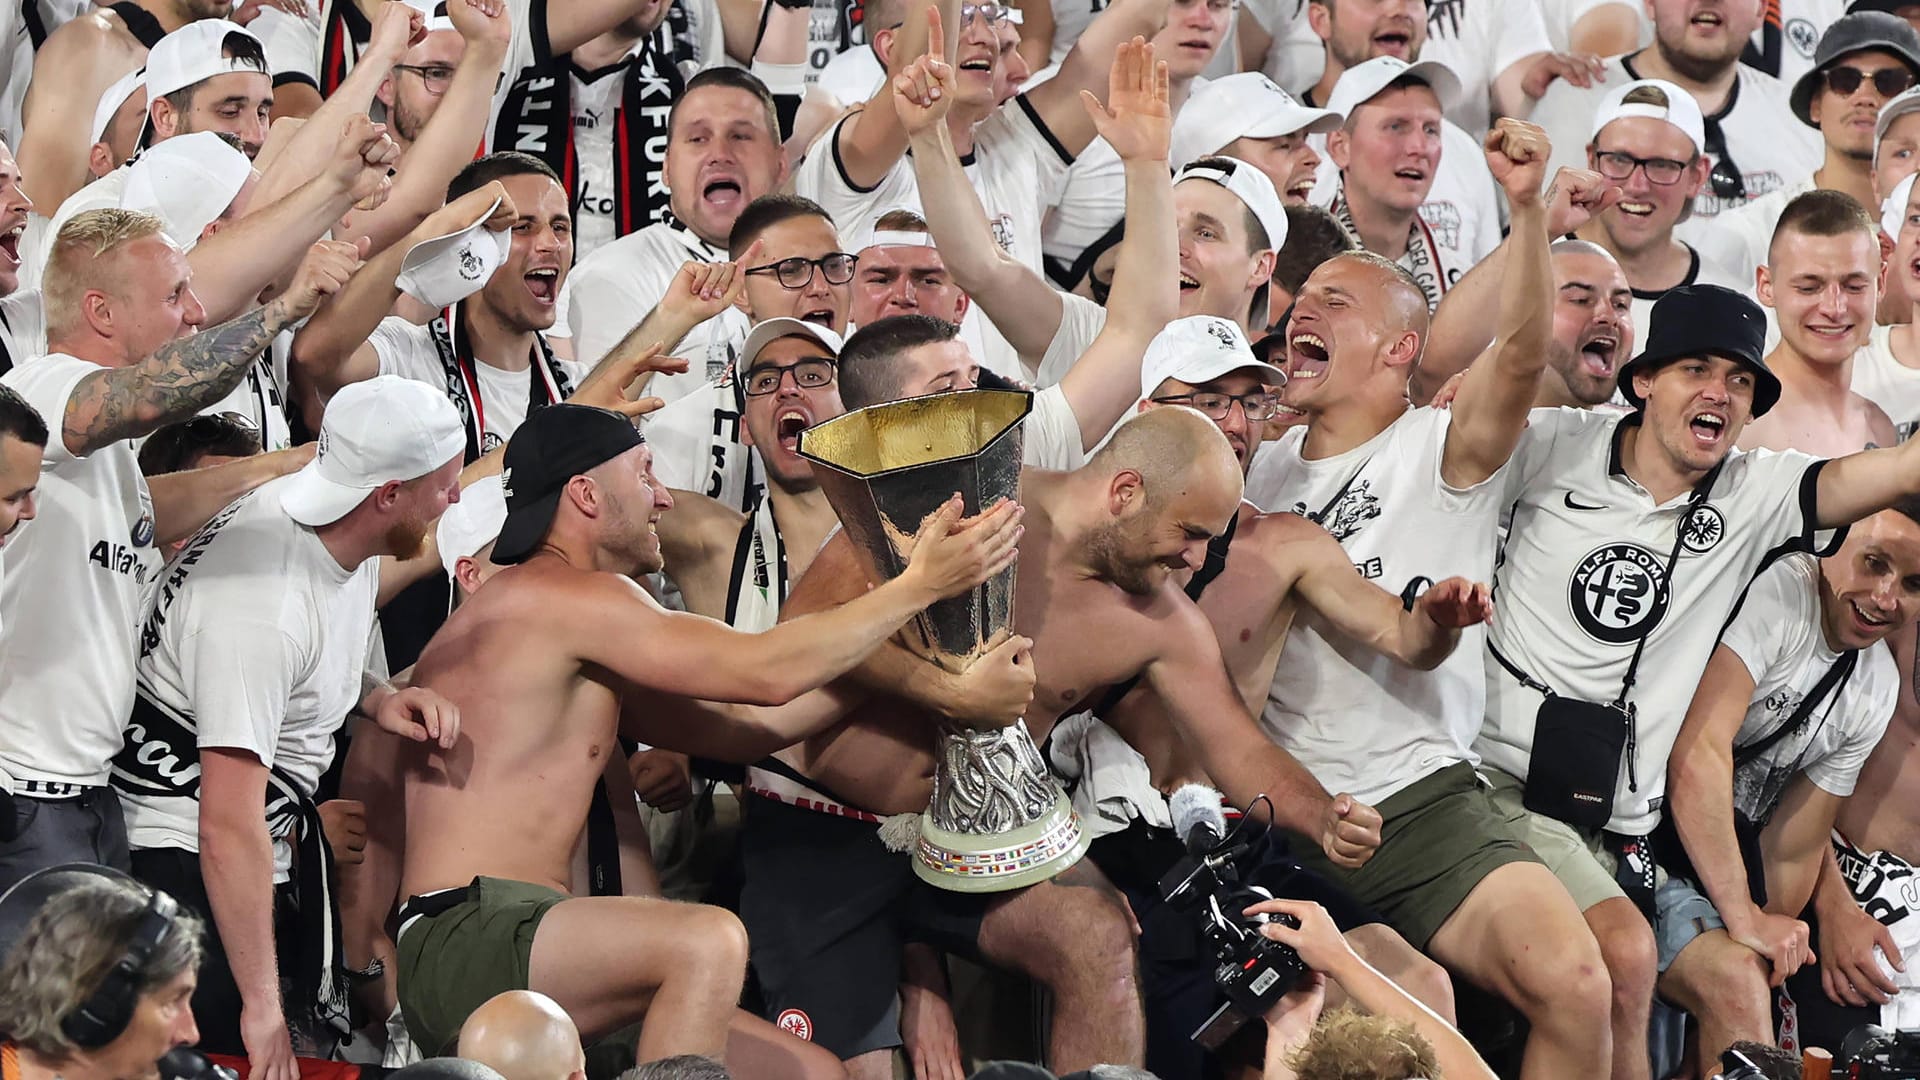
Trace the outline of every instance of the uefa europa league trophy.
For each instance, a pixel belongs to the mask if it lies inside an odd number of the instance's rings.
[[[958,491],[968,517],[1019,491],[1023,438],[1021,424],[1033,405],[1026,392],[976,389],[908,399],[859,409],[803,431],[798,452],[819,467],[815,475],[872,575],[885,581],[902,573],[920,525]],[[914,868],[923,881],[962,893],[1006,891],[1045,881],[1076,863],[1089,845],[1070,803],[1053,780],[1023,721],[1004,728],[942,731],[931,804],[920,820]],[[1011,633],[1016,567],[1010,566],[965,596],[939,601],[917,617],[903,632],[907,648],[953,672],[962,671]]]

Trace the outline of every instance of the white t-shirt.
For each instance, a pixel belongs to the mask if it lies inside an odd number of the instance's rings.
[[[868,101],[885,81],[886,70],[872,47],[863,45],[842,52],[832,58],[818,74],[817,89],[830,98],[840,107],[848,107]]]
[[[1058,66],[1098,13],[1106,8],[1108,0],[1051,0],[1054,29],[1047,66]]]
[[[155,518],[147,485],[139,471],[133,441],[120,441],[81,458],[69,452],[59,432],[69,398],[82,379],[105,368],[92,362],[57,353],[25,362],[0,378],[46,418],[54,434],[46,447],[38,492],[39,516],[22,527],[5,546],[7,573],[0,583],[0,609],[7,613],[0,636],[0,770],[13,778],[104,785],[133,697],[136,647],[146,599],[164,561],[155,543]]]
[[[1874,329],[1866,346],[1856,352],[1853,363],[1851,389],[1874,403],[1887,413],[1902,441],[1910,437],[1920,424],[1920,369],[1901,363],[1892,352],[1890,338],[1892,327],[1881,326]]]
[[[1064,187],[1046,216],[1043,234],[1043,252],[1047,258],[1071,265],[1086,249],[1118,226],[1124,218],[1126,188],[1124,163],[1104,139],[1096,136],[1072,164]],[[1197,93],[1208,84],[1208,79],[1196,77],[1189,93]]]
[[[525,419],[533,394],[535,373],[531,364],[522,371],[508,371],[477,360],[473,363],[479,394],[474,405],[484,419],[483,452],[506,442]],[[416,325],[397,315],[384,318],[368,338],[380,360],[380,374],[403,376],[443,389],[447,385],[444,370],[429,327]],[[559,358],[558,364],[576,389],[591,367]]]
[[[1415,671],[1339,634],[1318,617],[1302,611],[1283,650],[1261,720],[1268,736],[1299,759],[1330,792],[1345,791],[1372,805],[1444,766],[1474,759],[1469,748],[1483,712],[1484,688],[1479,656],[1485,628],[1467,628],[1456,651],[1434,671]],[[1440,464],[1453,413],[1424,407],[1406,412],[1377,436],[1343,454],[1311,461],[1303,459],[1304,424],[1258,448],[1247,478],[1246,499],[1264,510],[1323,515],[1323,522],[1363,576],[1391,593],[1413,597],[1434,582],[1458,575],[1485,582],[1492,575],[1501,490],[1499,474],[1467,490],[1450,487],[1440,476]]]
[[[1105,307],[1077,294],[1060,292],[1062,310],[1060,323],[1039,365],[1038,380],[1039,385],[1057,385],[1103,330],[1106,319]]]
[[[1609,830],[1645,836],[1658,821],[1671,747],[1725,620],[1744,589],[1770,558],[1832,538],[1816,532],[1813,503],[1818,460],[1801,452],[1732,451],[1706,500],[1689,518],[1669,602],[1662,581],[1691,492],[1655,505],[1646,491],[1620,471],[1616,435],[1627,416],[1570,409],[1535,409],[1526,435],[1508,467],[1502,503],[1515,506],[1494,586],[1498,604],[1484,661],[1487,685],[1486,725],[1474,747],[1487,765],[1525,779],[1542,695],[1522,685],[1493,655],[1493,651],[1559,695],[1597,703],[1615,701],[1638,639],[1647,637],[1630,700],[1637,708],[1636,751],[1620,770]]]
[[[22,128],[24,98],[31,79],[34,54],[34,47],[19,3],[0,4],[0,58],[5,58],[5,63],[0,65],[0,139],[10,147],[18,147]]]
[[[1786,722],[1840,657],[1827,644],[1821,620],[1819,564],[1810,554],[1794,554],[1781,559],[1757,577],[1720,641],[1739,658],[1756,684],[1734,746],[1753,745]],[[1835,691],[1814,703],[1799,733],[1786,736],[1734,772],[1734,805],[1757,822],[1771,812],[1790,777],[1802,771],[1822,790],[1839,797],[1852,795],[1859,771],[1886,729],[1898,696],[1898,673],[1888,649],[1875,645],[1859,652],[1855,668]]]
[[[1781,215],[1792,200],[1817,188],[1810,174],[1799,182],[1767,193],[1721,213],[1715,220],[1713,227],[1694,236],[1690,242],[1707,259],[1742,283],[1741,290],[1751,295],[1755,289],[1755,269],[1766,264],[1772,237]]]
[[[1427,0],[1427,39],[1419,59],[1443,63],[1461,79],[1462,97],[1446,116],[1473,136],[1483,136],[1490,126],[1493,109],[1491,94],[1492,83],[1518,61],[1535,54],[1551,51],[1552,44],[1537,0]]]
[[[1752,297],[1754,293],[1754,277],[1749,273],[1744,280],[1727,270],[1698,250],[1688,245],[1693,252],[1693,261],[1686,276],[1673,287],[1698,283],[1719,285]],[[1670,289],[1648,290],[1633,289],[1630,307],[1637,341],[1644,342],[1651,331],[1653,306]],[[1772,309],[1766,309],[1770,318]]]
[[[75,216],[89,209],[119,208],[130,166],[123,164],[107,174],[86,184],[61,204],[38,235],[38,243],[29,245],[23,241],[21,248],[20,289],[39,288],[59,230]],[[29,232],[33,231],[30,219]]]
[[[22,289],[0,298],[0,374],[10,367],[47,353],[44,303],[39,289]]]
[[[1479,140],[1448,119],[1443,122],[1442,154],[1427,201],[1418,208],[1420,217],[1432,234],[1450,288],[1470,268],[1494,250],[1502,240],[1499,194],[1487,166]],[[1329,207],[1341,189],[1340,172],[1325,151],[1325,135],[1313,135],[1308,138],[1322,159],[1309,200],[1315,205]],[[1412,249],[1399,262],[1420,277],[1420,272],[1411,265]]]
[[[1642,14],[1639,3],[1630,3],[1625,0],[1537,0],[1554,51],[1565,52],[1571,50],[1571,34],[1578,21],[1591,11],[1609,4],[1617,4],[1632,11],[1643,23],[1643,32],[1637,46],[1643,46],[1651,42],[1651,27]]]
[[[706,243],[688,229],[658,222],[605,245],[577,263],[565,282],[559,304],[559,319],[571,328],[575,358],[590,370],[666,296],[678,268],[688,261],[708,263],[728,261],[727,251]],[[750,328],[750,321],[738,310],[733,308],[695,327],[671,354],[689,360],[689,372],[654,376],[648,393],[671,402],[720,377],[734,360]]]
[[[333,758],[335,734],[361,696],[379,584],[380,559],[369,559],[352,570],[342,567],[311,529],[294,522],[281,507],[280,494],[291,478],[280,478],[250,493],[214,518],[171,565],[147,618],[138,673],[141,695],[195,725],[196,742],[179,750],[222,748],[249,751],[311,798]],[[123,797],[130,845],[135,849],[166,847],[198,852],[198,764],[169,776],[147,763],[164,755],[169,740],[136,721],[128,730],[126,750],[115,763],[115,785]],[[286,881],[293,848],[282,835],[275,840],[275,881]]]
[[[1730,107],[1719,118],[1730,156],[1742,175],[1748,200],[1789,185],[1821,167],[1824,151],[1820,135],[1794,118],[1788,106],[1789,87],[1783,82],[1739,64]],[[1605,60],[1605,79],[1583,89],[1561,79],[1554,82],[1537,104],[1531,120],[1545,129],[1553,145],[1548,175],[1561,166],[1585,169],[1595,113],[1600,101],[1614,89],[1637,78],[1626,69],[1623,56]],[[1731,206],[1715,195],[1709,182],[1696,197],[1692,217],[1675,228],[1676,236],[1689,242],[1711,230],[1710,221]]]

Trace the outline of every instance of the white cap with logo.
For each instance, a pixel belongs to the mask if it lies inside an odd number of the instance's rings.
[[[1208,180],[1227,188],[1252,212],[1267,234],[1270,250],[1278,251],[1285,245],[1288,229],[1285,208],[1270,178],[1260,169],[1236,158],[1216,156],[1199,159],[1181,168],[1174,179],[1175,185],[1190,179]]]
[[[1451,69],[1438,61],[1424,60],[1410,64],[1394,56],[1379,56],[1347,69],[1339,78],[1329,96],[1326,108],[1350,120],[1354,110],[1380,94],[1393,82],[1404,77],[1418,78],[1433,90],[1443,112],[1452,108],[1461,99],[1462,89],[1459,78]]]
[[[280,493],[283,508],[294,521],[315,528],[341,519],[384,483],[419,479],[463,455],[467,435],[459,414],[443,390],[413,379],[388,374],[342,387],[326,405],[316,457],[293,476]]]
[[[1221,77],[1194,91],[1176,117],[1172,131],[1170,158],[1176,168],[1196,159],[1222,152],[1230,143],[1242,138],[1270,138],[1297,133],[1323,134],[1341,127],[1342,115],[1332,110],[1306,107],[1260,72],[1244,72]]]
[[[205,227],[225,213],[253,173],[252,161],[214,132],[195,132],[166,140],[143,152],[129,166],[120,204],[123,209],[153,212],[165,221],[167,235],[184,250],[192,249]]]
[[[1201,385],[1238,370],[1253,370],[1272,386],[1286,383],[1286,375],[1278,369],[1257,359],[1240,327],[1232,321],[1212,315],[1197,315],[1177,319],[1167,324],[1150,342],[1144,354],[1141,370],[1141,398],[1150,399],[1164,381],[1171,379],[1191,385]]]
[[[406,253],[395,284],[401,291],[432,308],[443,308],[481,290],[508,257],[512,240],[509,230],[489,230],[485,225],[501,203],[497,198],[472,224],[443,235],[419,242]]]
[[[460,500],[448,507],[441,517],[436,528],[436,543],[443,565],[450,577],[454,573],[459,558],[477,556],[480,550],[497,539],[506,517],[506,506],[503,479],[497,474],[481,479],[462,488]]]
[[[1593,141],[1607,124],[1622,118],[1641,117],[1665,121],[1679,128],[1692,142],[1697,154],[1705,148],[1704,119],[1697,101],[1685,90],[1673,83],[1658,79],[1641,79],[1615,88],[1602,99],[1595,113],[1589,140]],[[1637,89],[1658,89],[1668,99],[1665,106],[1652,103],[1625,103],[1626,96]]]
[[[150,101],[189,87],[219,75],[234,72],[268,73],[262,65],[224,55],[224,43],[230,35],[238,34],[252,39],[259,46],[258,38],[240,24],[222,19],[205,19],[189,23],[164,37],[152,47],[148,54],[145,80]]]

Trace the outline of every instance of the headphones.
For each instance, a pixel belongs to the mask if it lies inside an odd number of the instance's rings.
[[[95,1050],[110,1044],[124,1032],[131,1021],[139,999],[141,976],[150,957],[172,932],[178,905],[168,894],[154,889],[125,952],[107,973],[98,988],[61,1022],[62,1035],[84,1050]]]

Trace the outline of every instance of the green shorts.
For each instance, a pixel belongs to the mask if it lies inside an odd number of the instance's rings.
[[[1389,924],[1417,949],[1425,950],[1431,938],[1481,880],[1508,863],[1540,861],[1525,841],[1515,818],[1496,803],[1471,766],[1463,762],[1443,768],[1394,793],[1376,807],[1383,819],[1381,846],[1358,870],[1335,866],[1317,846],[1300,844],[1294,852],[1304,866],[1330,879],[1385,916]]]
[[[401,912],[401,928],[396,946],[399,1002],[409,1034],[427,1057],[451,1053],[462,1024],[473,1011],[499,992],[528,988],[531,950],[538,925],[548,910],[571,896],[543,886],[498,878],[478,877],[467,888],[408,899]]]
[[[1583,912],[1604,900],[1627,897],[1617,879],[1617,858],[1605,848],[1601,832],[1579,828],[1553,818],[1524,809],[1525,782],[1500,770],[1489,768],[1486,774],[1497,803],[1519,817],[1526,840],[1565,887]],[[1655,863],[1655,890],[1664,886],[1668,875]]]

